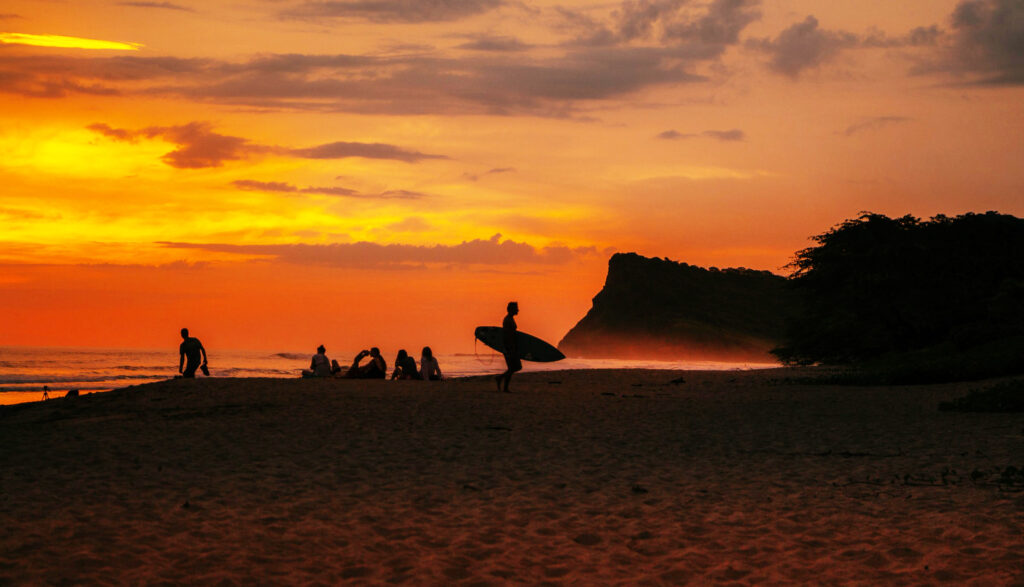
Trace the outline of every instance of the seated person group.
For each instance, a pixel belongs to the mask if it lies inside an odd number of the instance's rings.
[[[328,377],[370,379],[385,379],[388,365],[377,347],[360,351],[355,357],[351,366],[347,368],[341,367],[338,362],[329,360],[324,346],[320,345],[311,360],[310,368],[302,371],[302,377]],[[421,359],[420,369],[417,369],[415,360],[403,349],[398,352],[391,379],[414,379],[439,380],[443,378],[437,359],[433,357],[430,347],[424,347]],[[364,365],[360,365],[361,361],[369,355],[370,361]]]

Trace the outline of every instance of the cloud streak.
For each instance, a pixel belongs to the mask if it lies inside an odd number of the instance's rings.
[[[60,98],[77,93],[181,97],[197,101],[259,108],[375,114],[512,115],[569,116],[581,103],[621,98],[650,87],[701,82],[706,79],[689,71],[695,60],[671,48],[647,47],[570,48],[558,56],[536,58],[507,56],[490,52],[458,59],[416,55],[393,57],[350,55],[264,55],[241,63],[199,59],[153,58],[121,58],[87,59],[62,56],[51,57],[0,55],[0,72],[6,77],[0,91],[32,97]]]
[[[138,2],[127,1],[123,2],[118,2],[117,5],[122,6],[140,8],[159,9],[189,12],[196,12],[194,9],[184,6],[167,2],[150,2],[140,1]]]
[[[745,140],[745,133],[741,130],[735,129],[721,131],[719,130],[709,130],[702,132],[702,136],[713,138],[722,141],[730,142],[741,141]]]
[[[310,159],[338,159],[354,157],[395,160],[412,164],[427,159],[446,159],[446,156],[429,154],[381,143],[337,142],[306,148],[290,148],[272,145],[261,145],[240,137],[225,135],[214,132],[211,124],[204,122],[192,122],[184,125],[148,127],[140,130],[117,129],[103,123],[89,124],[88,129],[118,141],[137,142],[140,138],[163,139],[177,146],[161,158],[166,164],[179,169],[194,169],[220,166],[227,162],[241,160],[260,155],[274,155]]]
[[[417,51],[404,54],[283,54],[261,55],[239,61],[145,57],[88,59],[63,56],[0,55],[0,70],[6,73],[0,91],[35,97],[59,98],[79,93],[156,96],[259,109],[401,115],[410,114],[574,117],[594,105],[622,99],[649,88],[702,83],[708,80],[696,70],[718,59],[728,47],[738,43],[741,31],[759,16],[756,0],[713,0],[707,4],[680,1],[658,3],[653,15],[626,1],[610,21],[579,18],[576,25],[587,27],[580,39],[537,49],[513,37],[498,35],[471,37],[456,53]],[[422,6],[432,14],[470,13],[496,2],[411,1],[407,2],[324,2],[299,5],[339,14],[372,10],[391,15],[397,7]],[[606,30],[611,32],[608,42],[592,42]]]
[[[225,135],[213,132],[211,124],[202,122],[193,122],[179,126],[154,126],[135,131],[113,128],[108,125],[100,123],[89,125],[88,129],[118,141],[135,142],[142,138],[160,138],[173,144],[177,147],[160,158],[168,165],[182,169],[194,169],[220,166],[229,161],[246,159],[254,155],[274,152],[275,148],[255,144],[243,138]]]
[[[656,137],[664,140],[677,140],[701,137],[716,139],[720,141],[731,142],[743,141],[746,137],[745,132],[739,129],[721,130],[707,130],[700,133],[681,133],[673,129],[661,132]]]
[[[866,119],[849,126],[841,133],[848,137],[862,132],[872,130],[876,130],[883,127],[910,121],[912,119],[902,116],[880,116]]]
[[[170,248],[266,257],[281,262],[303,265],[366,269],[416,269],[431,266],[503,266],[515,264],[546,265],[562,265],[577,259],[596,254],[595,247],[571,247],[559,245],[536,247],[526,243],[501,238],[499,233],[488,239],[476,239],[453,245],[380,244],[371,242],[343,243],[323,245],[311,244],[265,245],[243,245],[212,243],[161,242],[157,244]]]
[[[429,154],[401,148],[393,145],[380,143],[336,142],[308,148],[300,149],[292,149],[287,152],[297,157],[312,159],[333,159],[355,157],[378,159],[390,159],[412,163],[427,159],[447,159],[447,156]]]
[[[332,18],[355,19],[386,23],[421,23],[454,21],[488,12],[503,5],[503,0],[335,0],[331,1],[307,1],[281,13],[281,17],[295,19],[327,19]]]
[[[518,171],[512,167],[501,167],[499,168],[493,168],[482,173],[471,173],[467,172],[463,174],[464,178],[474,182],[485,176],[509,173],[512,173]]]
[[[516,38],[507,36],[485,36],[478,37],[471,41],[458,45],[458,48],[478,51],[499,52],[522,52],[532,47]]]
[[[252,180],[236,180],[231,184],[238,189],[248,191],[258,191],[275,193],[300,194],[312,194],[359,199],[396,200],[417,200],[428,196],[422,193],[408,190],[391,190],[373,194],[365,194],[349,188],[339,187],[320,187],[314,186],[300,187],[284,182],[267,182]]]
[[[352,56],[278,56],[270,60],[260,59],[227,70],[225,75],[210,83],[165,90],[201,101],[318,111],[344,111],[366,113],[463,115],[467,114],[568,116],[578,103],[619,98],[652,86],[698,82],[705,79],[688,71],[688,62],[670,50],[645,47],[570,49],[559,56],[538,58],[516,58],[490,53],[457,59],[422,56],[383,58]]]

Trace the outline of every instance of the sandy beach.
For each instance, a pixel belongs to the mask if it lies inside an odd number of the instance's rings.
[[[480,378],[440,382],[237,379],[176,380],[68,399],[0,408],[0,584],[108,584],[393,583],[422,584],[579,583],[583,584],[696,583],[1024,584],[1024,486],[1009,467],[1024,468],[1024,415],[939,412],[937,405],[986,383],[901,387],[844,387],[793,383],[790,371],[696,372],[625,370],[533,373],[516,377],[513,394],[496,393],[492,380]]]

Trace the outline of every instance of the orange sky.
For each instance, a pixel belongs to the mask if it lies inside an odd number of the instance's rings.
[[[602,284],[610,252],[631,251],[707,266],[742,266],[779,271],[810,236],[863,210],[923,216],[992,210],[1021,215],[1024,208],[1024,7],[1019,0],[834,0],[676,0],[517,2],[506,0],[166,1],[6,0],[0,18],[0,345],[174,346],[180,326],[188,326],[210,347],[272,350],[394,348],[432,345],[440,353],[471,351],[473,326],[499,323],[507,300],[521,302],[520,328],[555,342],[586,312]]]

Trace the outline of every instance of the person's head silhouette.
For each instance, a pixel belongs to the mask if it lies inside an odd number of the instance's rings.
[[[180,332],[181,336],[183,339],[187,339],[189,336],[189,332],[188,328],[182,328]]]

